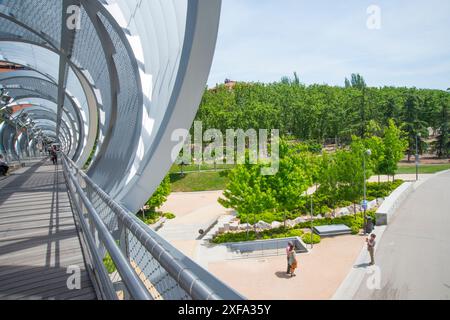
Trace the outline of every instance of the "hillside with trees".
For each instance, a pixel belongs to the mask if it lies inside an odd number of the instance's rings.
[[[440,90],[390,87],[374,88],[368,87],[362,76],[353,74],[350,79],[345,79],[345,87],[336,87],[325,85],[302,85],[296,73],[293,79],[285,77],[279,82],[267,84],[259,83],[237,83],[232,87],[222,84],[211,90],[206,90],[197,116],[197,121],[202,121],[204,130],[212,128],[225,132],[226,129],[279,129],[283,137],[304,142],[312,141],[323,144],[350,145],[353,136],[364,138],[369,134],[373,134],[390,125],[391,120],[402,130],[408,141],[407,153],[410,159],[415,153],[416,135],[421,135],[420,151],[432,153],[442,158],[449,157],[450,153],[449,125],[450,93]]]

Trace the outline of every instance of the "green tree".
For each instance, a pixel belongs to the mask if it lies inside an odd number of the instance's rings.
[[[336,152],[336,158],[337,174],[339,186],[339,195],[342,200],[351,201],[354,205],[354,209],[356,214],[356,203],[363,197],[364,183],[364,157],[366,157],[366,166],[365,170],[366,178],[369,178],[372,174],[371,162],[367,155],[365,155],[366,150],[367,150],[362,140],[354,137],[350,150],[340,150]]]
[[[238,165],[228,174],[229,182],[224,193],[224,197],[218,200],[224,207],[234,209],[241,215],[248,215],[253,214],[258,215],[275,209],[277,204],[274,191],[266,188],[265,177],[261,175],[261,166],[248,164],[244,165]]]
[[[336,155],[326,152],[319,158],[318,183],[320,186],[316,196],[321,197],[323,196],[326,201],[326,205],[331,208],[335,208],[339,200],[339,173],[337,159]]]
[[[441,108],[441,111],[438,118],[439,124],[438,130],[439,134],[435,143],[435,147],[438,157],[442,158],[450,156],[450,130],[449,132],[450,124],[450,120],[449,109],[450,109],[448,105],[444,103]]]
[[[408,162],[410,162],[415,149],[416,143],[416,139],[419,134],[423,135],[427,135],[427,129],[424,121],[422,121],[420,115],[420,111],[419,98],[416,93],[412,93],[407,96],[405,103],[404,114],[403,113],[404,131],[406,132],[408,139],[408,151],[407,149],[408,157]]]
[[[392,119],[389,122],[389,126],[385,130],[383,139],[384,151],[384,156],[380,164],[379,173],[394,177],[397,170],[399,161],[404,157],[404,153],[408,146],[408,141],[402,138],[402,131],[397,127]]]

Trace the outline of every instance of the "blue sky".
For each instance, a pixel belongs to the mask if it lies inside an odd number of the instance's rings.
[[[363,75],[370,86],[382,86],[386,85],[446,89],[450,87],[450,0],[374,0],[370,1],[362,0],[328,1],[318,0],[223,0],[221,22],[217,47],[209,82],[210,87],[223,82],[225,78],[241,81],[253,81],[270,82],[277,81],[284,75],[292,75],[294,71],[298,73],[302,82],[307,84],[324,83],[335,85],[343,85],[345,77],[349,77],[351,73],[359,73]],[[369,15],[366,10],[372,5],[377,5],[381,10],[381,30],[371,30],[366,26]]]

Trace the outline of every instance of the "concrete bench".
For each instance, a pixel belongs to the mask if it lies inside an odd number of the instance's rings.
[[[321,237],[330,237],[342,235],[347,235],[352,233],[352,229],[345,225],[327,225],[325,226],[320,226],[314,227],[314,233],[315,233]]]

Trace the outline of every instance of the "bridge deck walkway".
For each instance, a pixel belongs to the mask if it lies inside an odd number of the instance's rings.
[[[27,168],[20,169],[7,178],[0,179],[0,300],[91,300],[96,299],[95,291],[87,270],[64,179],[60,166],[56,167],[45,161],[40,161]],[[81,271],[80,289],[69,289],[68,284],[76,284],[71,276],[74,275],[74,267]]]

